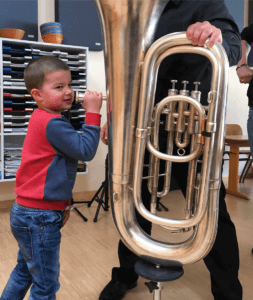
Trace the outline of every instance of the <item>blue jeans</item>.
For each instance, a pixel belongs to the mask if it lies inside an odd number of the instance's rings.
[[[14,203],[10,216],[11,231],[18,243],[19,247],[17,262],[16,266],[12,272],[0,299],[3,300],[20,300],[24,298],[31,285],[29,300],[52,300],[56,299],[55,293],[60,289],[60,284],[58,280],[60,269],[59,256],[61,237],[60,230],[63,224],[63,212],[57,211],[26,208],[21,207]]]
[[[253,108],[249,108],[249,113],[247,123],[248,138],[249,140],[251,153],[253,153]]]

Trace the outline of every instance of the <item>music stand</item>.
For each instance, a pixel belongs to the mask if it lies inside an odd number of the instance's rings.
[[[98,202],[98,205],[95,216],[93,221],[96,222],[97,222],[97,218],[101,207],[106,211],[108,211],[109,208],[108,203],[108,155],[106,156],[105,165],[105,179],[102,183],[99,189],[94,196],[90,201],[79,201],[75,202],[72,197],[71,204],[75,205],[73,204],[78,203],[87,203],[88,205],[89,208],[93,202],[96,201]],[[85,222],[87,221],[87,218],[83,216],[83,214],[75,207],[74,206],[75,211],[82,217]],[[100,191],[101,193],[99,197],[99,195]],[[103,199],[104,197],[104,201]]]

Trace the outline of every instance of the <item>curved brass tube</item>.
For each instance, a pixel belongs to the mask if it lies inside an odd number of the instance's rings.
[[[107,93],[109,153],[110,193],[112,213],[115,225],[123,242],[140,257],[158,265],[171,265],[175,262],[186,264],[196,262],[205,256],[211,248],[216,235],[217,227],[219,188],[221,180],[221,164],[224,141],[225,117],[228,76],[228,61],[223,47],[218,43],[211,49],[193,47],[184,33],[174,33],[161,38],[152,45],[154,35],[159,18],[168,0],[93,0],[98,10],[103,30],[107,81]],[[180,159],[171,155],[171,149],[165,154],[160,152],[157,146],[157,137],[149,138],[154,101],[155,89],[158,69],[162,60],[173,53],[195,53],[206,56],[211,62],[213,72],[207,118],[203,107],[196,99],[183,95],[172,95],[165,98],[157,106],[153,130],[157,130],[159,115],[168,103],[167,109],[170,109],[170,104],[175,102],[190,103],[198,113],[192,118],[200,124],[205,120],[205,143],[202,144],[203,135],[201,130],[193,134],[194,145],[190,154]],[[181,162],[191,160],[196,161],[200,153],[203,153],[202,172],[199,182],[198,201],[198,207],[183,220],[175,220],[162,218],[146,210],[141,199],[141,189],[144,155],[146,144],[154,157],[154,165],[160,158],[168,161],[166,172],[170,172],[169,168],[172,161]],[[185,242],[175,243],[156,240],[148,235],[140,228],[135,216],[135,208],[148,220],[159,225],[170,227],[177,229],[193,227],[192,235]],[[173,112],[167,128],[173,127],[173,119],[177,118],[177,113]],[[155,182],[148,186],[156,188]],[[171,142],[175,134],[171,132]],[[155,165],[150,169],[157,169]],[[158,177],[157,173],[151,176]]]

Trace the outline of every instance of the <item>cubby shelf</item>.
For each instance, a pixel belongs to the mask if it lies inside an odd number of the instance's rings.
[[[24,69],[30,60],[43,55],[53,55],[58,57],[67,63],[70,68],[73,83],[72,87],[74,91],[85,91],[88,87],[87,73],[88,67],[88,53],[89,49],[85,47],[45,43],[30,41],[0,38],[0,90],[1,109],[0,154],[0,173],[1,171],[0,181],[11,181],[15,180],[15,174],[20,162],[22,148],[30,116],[37,106],[27,91],[24,85],[23,76]],[[81,132],[84,121],[85,112],[81,105],[73,103],[71,109],[63,113],[68,119],[77,132]],[[88,162],[80,162],[78,174],[86,174],[88,171]]]

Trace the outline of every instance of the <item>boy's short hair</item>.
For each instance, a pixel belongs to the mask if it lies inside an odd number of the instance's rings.
[[[26,87],[29,93],[31,93],[31,90],[35,88],[38,89],[42,88],[43,85],[45,81],[45,75],[48,73],[63,70],[70,71],[70,70],[67,64],[57,57],[53,56],[42,56],[40,57],[32,60],[26,67],[24,71],[24,79]]]

